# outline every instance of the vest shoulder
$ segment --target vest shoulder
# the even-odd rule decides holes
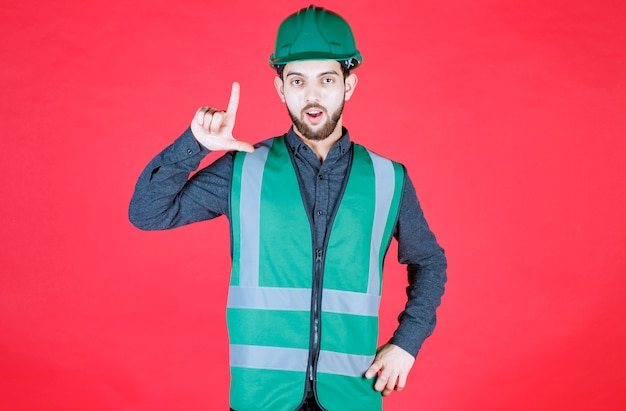
[[[257,156],[261,155],[272,147],[275,141],[284,142],[284,136],[276,136],[274,137],[268,138],[257,143],[253,145],[255,151],[251,153],[240,151],[236,152],[234,156],[241,157],[245,157],[246,155]]]
[[[359,147],[358,148],[367,152],[372,156],[378,158],[382,160],[386,160],[396,164],[404,169],[406,169],[407,168],[403,164],[388,157],[380,154],[368,148],[367,147],[357,143],[353,143],[355,147]]]

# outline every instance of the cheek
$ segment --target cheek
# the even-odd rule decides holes
[[[338,107],[342,104],[345,99],[345,94],[342,89],[341,91],[336,92],[331,95],[328,96],[328,105],[332,107],[334,109]]]
[[[293,101],[289,99],[285,99],[284,101],[287,108],[290,112],[296,114],[300,112],[302,107]]]
[[[289,94],[284,94],[284,100],[283,100],[288,107],[289,109],[293,110],[302,104],[300,104],[300,100],[297,95],[298,94],[292,93],[287,93]]]

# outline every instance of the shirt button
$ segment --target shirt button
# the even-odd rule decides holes
[[[318,210],[317,213],[318,215],[322,215],[323,214],[322,210]]]
[[[193,152],[193,150],[189,148],[187,150],[187,154],[192,154]]]

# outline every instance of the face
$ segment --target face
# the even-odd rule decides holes
[[[342,113],[344,102],[350,98],[356,85],[356,76],[352,73],[344,79],[343,73],[339,62],[332,60],[309,60],[287,64],[283,73],[283,78],[276,77],[275,84],[278,93],[281,99],[286,105],[294,125],[296,133],[301,137],[316,141],[323,140],[331,136],[340,137]]]

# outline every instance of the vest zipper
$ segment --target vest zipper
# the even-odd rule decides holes
[[[314,277],[312,287],[311,325],[312,323],[311,334],[311,340],[309,358],[309,370],[308,375],[309,391],[315,398],[315,380],[317,364],[319,356],[321,336],[321,327],[320,323],[321,319],[322,287],[323,283],[324,249],[315,249]]]
[[[312,298],[314,299],[313,304],[313,348],[315,356],[312,358],[314,361],[314,369],[316,368],[320,345],[320,324],[321,302],[322,292],[321,294],[323,274],[322,272],[323,262],[323,250],[317,248],[315,258],[315,273],[316,277],[314,281],[314,286]]]
[[[320,323],[321,301],[322,274],[323,260],[323,249],[316,249],[315,252],[314,276],[312,288],[311,324],[312,322],[311,335],[310,359],[309,364],[309,382],[313,383],[315,379],[315,373],[319,354],[320,336]]]

